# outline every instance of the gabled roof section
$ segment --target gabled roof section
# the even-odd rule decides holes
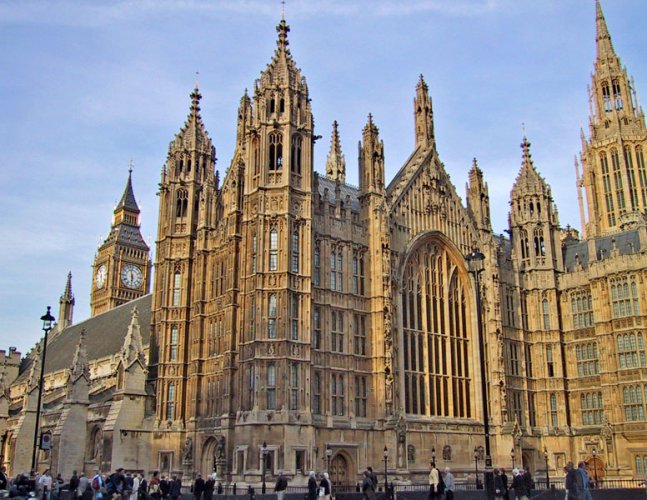
[[[70,369],[70,378],[72,382],[83,376],[89,381],[90,377],[90,373],[86,347],[85,346],[85,340],[86,330],[82,329],[79,336],[79,339]]]
[[[141,335],[141,329],[139,319],[139,313],[136,305],[132,307],[131,314],[131,318],[121,351],[121,359],[126,369],[130,367],[134,363],[139,362],[145,369],[144,354],[144,348]]]
[[[150,334],[150,316],[152,295],[149,294],[64,329],[59,336],[49,339],[44,373],[48,374],[67,369],[72,365],[74,355],[82,331],[85,330],[84,342],[87,354],[87,359],[91,361],[119,354],[127,336],[132,318],[132,307],[137,307],[140,324],[141,343],[145,346],[149,344]],[[36,348],[33,355],[27,359],[21,368],[21,373],[15,382],[26,381],[33,369],[37,382],[40,363]]]

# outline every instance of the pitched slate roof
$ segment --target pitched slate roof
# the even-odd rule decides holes
[[[82,329],[86,331],[84,340],[88,359],[93,360],[106,357],[120,352],[126,336],[131,319],[132,308],[136,306],[138,310],[143,345],[148,345],[150,337],[150,322],[152,294],[148,294],[101,314],[66,328],[59,335],[50,338],[47,348],[45,368],[45,373],[51,373],[71,367]],[[22,363],[21,370],[16,382],[20,382],[27,379],[32,360],[30,356]]]
[[[350,198],[351,210],[356,212],[360,212],[359,189],[353,186],[344,183],[340,183],[340,192],[341,200],[345,201],[347,194]],[[334,206],[335,200],[335,181],[322,176],[318,176],[318,185],[319,193],[323,200],[324,191],[327,187],[328,191],[328,199],[330,204]]]

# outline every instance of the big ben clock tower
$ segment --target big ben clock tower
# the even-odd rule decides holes
[[[139,219],[140,211],[133,192],[132,183],[132,170],[131,168],[123,196],[114,211],[113,223],[109,234],[99,248],[93,264],[93,275],[91,297],[91,315],[94,316],[149,293],[151,264],[148,246],[141,235]]]

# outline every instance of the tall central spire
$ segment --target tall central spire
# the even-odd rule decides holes
[[[599,58],[614,55],[614,51],[611,39],[601,5],[599,0],[596,0],[596,35],[597,57]]]

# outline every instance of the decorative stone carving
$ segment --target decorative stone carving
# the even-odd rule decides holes
[[[451,461],[452,459],[452,449],[450,445],[445,445],[443,448],[442,453],[442,457],[443,461]]]
[[[191,437],[187,437],[183,447],[182,453],[183,463],[188,463],[192,462],[193,458],[193,441]]]
[[[407,446],[407,459],[409,463],[415,463],[416,455],[416,450],[414,445],[411,444]]]

